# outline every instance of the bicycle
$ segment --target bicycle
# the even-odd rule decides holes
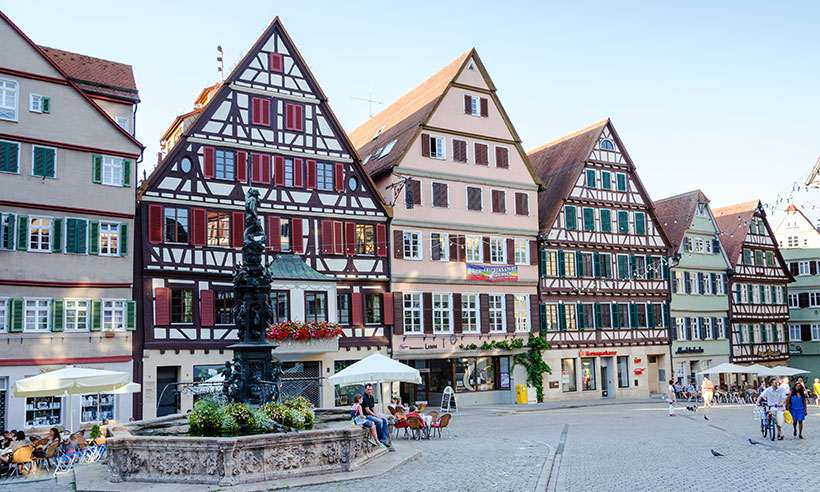
[[[761,430],[762,436],[765,440],[767,433],[770,435],[770,440],[774,441],[776,436],[775,417],[768,406],[762,404],[760,405],[764,410],[763,416],[761,419]]]

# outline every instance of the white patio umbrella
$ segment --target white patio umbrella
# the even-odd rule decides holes
[[[130,382],[125,385],[113,390],[101,392],[104,394],[122,394],[137,393],[141,392],[141,385],[138,383]]]
[[[771,368],[758,364],[753,364],[746,367],[752,371],[759,376],[766,376],[770,375]]]
[[[753,372],[754,371],[749,371],[747,367],[742,366],[730,363],[723,363],[718,365],[696,373],[699,375],[708,374],[718,374],[722,373],[731,374],[741,374]]]
[[[769,375],[774,376],[794,376],[803,374],[807,374],[810,372],[804,370],[783,366],[776,366],[769,369]]]
[[[357,362],[328,378],[330,384],[343,386],[347,385],[371,383],[379,383],[379,395],[382,402],[382,411],[384,411],[384,403],[381,393],[381,382],[406,382],[416,384],[422,383],[419,370],[380,354],[376,353]]]
[[[22,398],[29,397],[44,397],[48,396],[57,397],[68,396],[68,427],[71,427],[72,411],[71,395],[77,395],[99,393],[116,390],[130,383],[130,375],[124,372],[82,368],[69,366],[60,369],[16,381],[13,388],[13,396]]]

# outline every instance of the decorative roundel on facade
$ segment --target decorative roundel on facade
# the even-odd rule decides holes
[[[357,177],[355,176],[351,176],[348,181],[348,186],[351,191],[355,191],[357,190],[359,185],[359,181]]]
[[[600,144],[600,148],[603,150],[614,150],[614,145],[611,140],[605,139],[603,140],[602,140]]]
[[[452,334],[451,333],[450,340],[451,345],[455,345],[458,339],[457,336],[458,335]]]
[[[180,168],[182,172],[187,173],[191,171],[192,166],[192,162],[190,158],[186,156],[181,159],[180,164]]]

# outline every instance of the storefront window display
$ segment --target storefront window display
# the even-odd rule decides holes
[[[570,392],[577,391],[576,376],[575,359],[562,359],[562,368],[561,372],[562,378],[562,390],[565,392]]]
[[[98,422],[105,420],[114,420],[114,409],[115,395],[104,395],[91,394],[87,395],[82,395],[81,400],[82,404],[81,417],[83,423]]]
[[[595,358],[582,358],[581,361],[582,383],[582,390],[586,391],[588,390],[596,390],[596,383]]]
[[[496,364],[494,363],[496,359],[491,357],[476,358],[476,369],[475,373],[476,377],[476,387],[478,391],[496,390]]]
[[[58,397],[38,397],[34,398],[26,398],[26,426],[52,426],[61,424],[61,416],[62,398]]]
[[[618,388],[625,388],[629,387],[629,376],[628,361],[629,357],[625,356],[617,356],[618,382]]]

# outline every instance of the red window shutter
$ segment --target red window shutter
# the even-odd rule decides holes
[[[261,155],[257,153],[252,153],[251,178],[251,183],[257,183],[261,182]]]
[[[251,120],[252,124],[261,124],[261,113],[262,99],[253,97],[252,99],[251,116]]]
[[[464,110],[465,114],[471,114],[472,112],[472,97],[466,94],[464,96]]]
[[[274,184],[278,186],[283,186],[285,183],[284,156],[274,156]]]
[[[155,326],[166,326],[170,324],[170,289],[166,288],[155,288]]]
[[[203,327],[209,327],[214,325],[214,309],[213,305],[214,293],[212,290],[200,290],[200,325]]]
[[[276,216],[268,216],[268,246],[274,251],[281,251],[281,239],[280,218]]]
[[[480,113],[482,117],[487,117],[488,115],[488,99],[486,98],[480,98]]]
[[[324,254],[333,254],[333,226],[332,221],[327,220],[323,220],[321,223],[321,252]]]
[[[385,325],[392,325],[394,322],[394,317],[393,296],[391,292],[386,292],[382,294],[383,298],[383,319]]]
[[[203,174],[205,178],[214,178],[215,176],[214,151],[214,147],[204,147],[204,157]]]
[[[271,155],[261,155],[261,172],[262,170],[261,179],[262,184],[270,184],[271,180],[270,171],[271,173]]]
[[[316,160],[307,160],[307,189],[315,189],[317,184],[316,169]]]
[[[269,70],[272,72],[283,72],[283,63],[282,55],[277,53],[269,53]]]
[[[244,226],[244,212],[232,212],[232,247],[238,248],[242,248],[243,244]]]
[[[344,254],[343,233],[343,223],[340,221],[333,221],[333,234],[334,254],[340,255]]]
[[[514,243],[514,239],[510,238],[507,238],[506,241],[507,264],[511,265],[515,264],[515,256]]]
[[[530,240],[529,245],[530,265],[537,265],[539,260],[539,255],[538,248],[536,240]]]
[[[376,224],[376,252],[377,256],[382,257],[386,257],[387,255],[386,224]]]
[[[248,178],[247,177],[247,151],[237,151],[236,157],[235,170],[235,174],[237,181],[242,182],[246,182]]]
[[[508,160],[508,152],[506,148],[502,147],[496,147],[496,167],[505,168],[509,167]]]
[[[394,258],[399,259],[404,259],[403,231],[398,229],[397,229],[393,228],[393,240]]]
[[[345,255],[352,256],[356,254],[356,247],[355,234],[356,224],[353,222],[345,222]]]
[[[300,158],[294,158],[293,161],[294,162],[293,167],[294,178],[293,179],[294,187],[302,188],[304,186],[303,181],[303,160]]]
[[[421,135],[422,145],[422,155],[425,157],[429,157],[430,153],[430,139],[429,134],[422,133]]]
[[[289,103],[285,103],[285,129],[289,130],[293,130],[294,116],[294,105]]]
[[[270,99],[262,99],[261,110],[262,111],[261,118],[261,124],[265,126],[271,126],[271,122]]]
[[[303,112],[304,108],[300,105],[296,105],[294,110],[295,120],[295,124],[294,128],[299,131],[303,131],[303,120],[304,122]]]
[[[149,226],[149,243],[154,244],[159,244],[163,242],[163,206],[156,204],[152,204],[148,206]]]
[[[338,192],[344,192],[344,165],[341,163],[336,163],[334,172],[335,190]]]
[[[194,246],[206,246],[206,216],[207,218],[206,210],[201,208],[193,208],[191,211],[192,219],[191,244]]]
[[[303,239],[303,219],[299,218],[291,219],[291,237],[292,249],[294,253],[300,254],[304,252]]]
[[[351,317],[353,326],[362,326],[362,293],[352,293],[351,298]]]

